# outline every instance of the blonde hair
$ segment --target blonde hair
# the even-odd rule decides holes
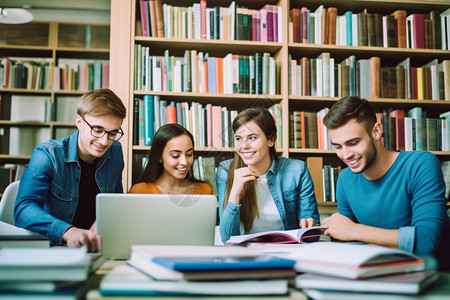
[[[108,114],[116,116],[122,119],[126,118],[126,109],[121,100],[114,92],[109,89],[97,89],[84,94],[80,97],[77,108],[77,114],[84,118],[85,113],[93,116],[106,115]]]

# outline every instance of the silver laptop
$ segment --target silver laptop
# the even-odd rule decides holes
[[[216,223],[217,209],[217,198],[212,195],[159,194],[115,194],[99,193],[96,199],[96,210],[97,230],[102,240],[102,252],[105,259],[129,259],[132,245],[214,245],[214,231]]]

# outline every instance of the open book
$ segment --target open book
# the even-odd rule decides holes
[[[322,242],[318,243],[311,243],[300,247],[285,257],[298,261],[295,266],[296,271],[301,272],[320,274],[354,279],[371,277],[380,275],[421,271],[425,270],[424,260],[411,253],[398,249],[373,245],[337,242]]]
[[[293,243],[304,243],[317,241],[323,234],[325,228],[318,226],[303,228],[290,230],[280,231],[268,231],[250,234],[233,236],[227,241],[227,244],[259,243],[263,244],[268,243],[276,243],[280,244]]]

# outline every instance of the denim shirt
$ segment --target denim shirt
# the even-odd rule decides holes
[[[78,130],[74,134],[59,140],[51,140],[38,145],[33,152],[27,169],[21,179],[14,211],[15,225],[38,233],[50,239],[51,244],[59,246],[62,242],[62,235],[71,225],[77,208],[79,195],[79,182],[81,174],[81,169],[78,159]],[[119,142],[115,142],[98,161],[95,176],[97,185],[102,193],[123,193],[122,178],[122,171],[124,167],[122,148]]]
[[[277,160],[274,159],[266,175],[270,191],[281,218],[284,230],[287,230],[299,228],[299,223],[302,218],[313,218],[318,225],[320,221],[314,190],[314,187],[312,179],[304,161],[285,158],[280,158]],[[222,240],[225,243],[232,235],[240,235],[240,204],[238,205],[228,202],[224,210],[223,206],[229,169],[232,160],[226,160],[219,164],[216,178],[218,191],[219,211],[220,223],[219,228]]]

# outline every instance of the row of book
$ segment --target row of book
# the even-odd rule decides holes
[[[22,242],[22,246],[3,246],[0,250],[0,294],[2,299],[79,299],[83,298],[84,288],[86,281],[93,266],[91,255],[87,253],[85,247],[80,248],[58,247],[49,247],[49,241],[39,236],[34,239],[26,239],[35,235],[23,235],[23,233],[9,234],[9,231],[14,232],[26,231],[3,222],[0,222],[0,226],[2,230],[1,242],[7,243],[15,239],[16,243]]]
[[[25,57],[21,58],[17,57],[2,57],[0,64],[0,87],[5,88],[20,88],[34,90],[48,90],[50,87],[50,80],[51,60],[43,58],[31,58]]]
[[[75,123],[75,118],[77,110],[78,98],[77,96],[60,96],[56,97],[53,103],[50,96],[40,95],[0,95],[0,120],[9,120],[12,122],[29,122],[45,123],[50,122]]]
[[[133,121],[133,145],[150,146],[155,133],[164,124],[176,123],[181,125],[190,131],[193,135],[196,147],[223,148],[234,147],[234,135],[232,129],[232,122],[237,115],[238,111],[226,108],[228,107],[209,104],[204,105],[197,102],[193,102],[169,101],[162,99],[157,95],[146,95],[141,99],[137,98],[134,100]],[[269,108],[277,123],[278,129],[278,146],[281,147],[282,136],[281,115],[281,109],[280,104],[275,104]]]
[[[345,46],[363,46],[394,47],[416,49],[436,49],[449,50],[450,29],[447,25],[450,14],[450,9],[440,13],[435,10],[425,13],[413,13],[409,14],[404,10],[397,10],[387,15],[368,12],[366,8],[361,12],[347,11],[340,16],[336,7],[325,7],[321,5],[314,11],[307,7],[293,8],[290,12],[290,41],[295,43],[322,44],[327,44]]]
[[[140,0],[139,5],[141,27],[137,26],[137,28],[142,30],[137,35],[152,37],[161,37],[185,39],[230,40],[248,40],[266,42],[282,42],[282,23],[283,19],[281,6],[266,4],[260,9],[250,9],[244,6],[239,5],[232,1],[228,7],[207,7],[207,1],[203,0],[188,7],[182,7],[164,3],[160,0],[152,0],[148,1]]]
[[[108,88],[109,84],[109,62],[106,60],[87,60],[65,59],[59,59],[59,65],[53,68],[53,90],[57,91],[62,90],[67,90],[86,91],[101,88]],[[36,58],[2,57],[0,65],[0,87],[12,89],[16,88],[34,90],[47,90],[51,89],[51,82],[50,78],[52,67],[51,59],[41,58]]]
[[[59,65],[54,68],[53,79],[53,87],[54,91],[65,90],[81,91],[85,92],[91,90],[109,87],[109,62],[105,60],[97,60],[93,61],[89,60],[63,59],[59,59]]]
[[[368,59],[358,59],[353,55],[338,63],[327,51],[314,58],[301,57],[298,61],[290,57],[289,80],[289,94],[297,96],[339,97],[350,96],[359,96],[365,98],[381,98],[445,100],[450,100],[450,60],[439,61],[435,59],[421,66],[413,66],[409,57],[394,66],[382,66],[381,59],[375,56]]]
[[[423,112],[421,107],[416,107],[406,112],[402,109],[388,110],[376,113],[378,121],[383,125],[383,143],[387,149],[396,150],[407,150],[450,151],[450,112],[440,114],[439,118],[428,117],[426,112]],[[290,112],[290,147],[298,149],[332,149],[331,143],[328,130],[323,124],[323,118],[328,111],[328,107],[316,112],[294,111]]]
[[[169,55],[169,50],[165,50],[164,56],[156,56],[150,55],[150,48],[139,44],[135,48],[135,89],[149,91],[190,92],[227,94],[239,93],[248,94],[263,94],[274,95],[277,91],[277,64],[274,58],[268,53],[257,53],[253,55],[235,55],[230,53],[223,57],[213,57],[208,54],[194,50],[186,50],[184,57],[177,57]]]

